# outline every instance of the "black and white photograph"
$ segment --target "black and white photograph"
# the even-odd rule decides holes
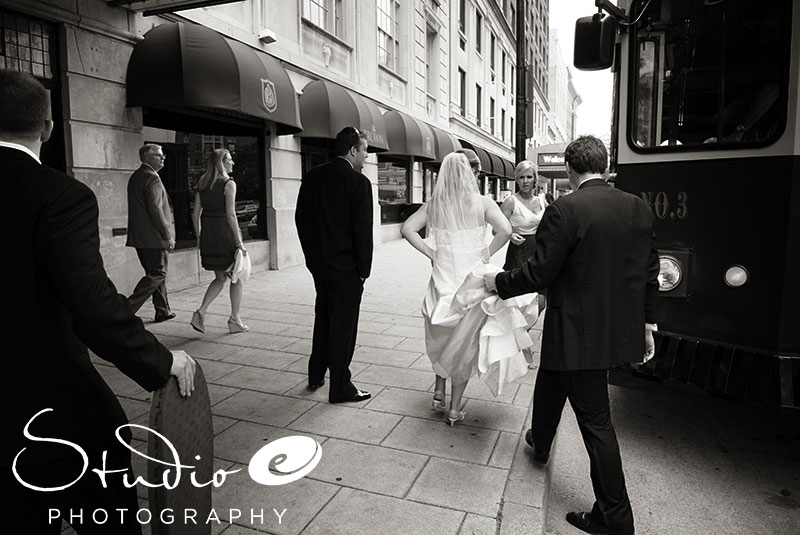
[[[0,0],[0,177],[10,190],[0,205],[8,240],[6,278],[11,292],[5,326],[7,377],[2,465],[8,506],[0,530],[13,535],[795,535],[800,533],[800,2],[793,0]]]

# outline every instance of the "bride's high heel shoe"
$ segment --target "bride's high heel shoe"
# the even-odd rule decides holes
[[[433,410],[447,410],[447,405],[445,401],[445,394],[442,392],[435,392],[433,396],[432,407]]]
[[[450,426],[454,426],[455,423],[463,421],[465,419],[466,411],[460,411],[450,410],[447,415],[447,420]]]
[[[240,320],[234,320],[233,318],[229,318],[228,322],[229,332],[232,333],[236,333],[245,332],[249,331],[249,327]]]

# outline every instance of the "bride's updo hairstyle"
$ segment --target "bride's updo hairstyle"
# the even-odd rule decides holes
[[[443,159],[435,186],[427,207],[429,227],[448,230],[461,230],[471,228],[479,224],[475,217],[475,209],[474,204],[479,201],[479,194],[475,178],[466,155],[458,153],[450,153]]]

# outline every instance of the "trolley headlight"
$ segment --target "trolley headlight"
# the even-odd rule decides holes
[[[746,268],[740,265],[733,265],[728,268],[725,273],[724,278],[726,284],[731,287],[734,288],[742,286],[749,281],[749,273]]]
[[[683,273],[682,267],[678,259],[670,255],[660,255],[660,271],[658,277],[660,292],[668,292],[676,288],[682,279]]]

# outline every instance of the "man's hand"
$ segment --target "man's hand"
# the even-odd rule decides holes
[[[653,331],[657,330],[657,326],[654,324],[646,324],[645,331],[645,350],[643,363],[645,363],[652,359],[655,353],[655,344],[653,335]]]
[[[484,275],[484,284],[488,291],[493,292],[497,291],[496,283],[496,279],[497,273],[491,274],[492,273]]]
[[[194,389],[194,382],[196,363],[185,351],[179,350],[172,351],[173,361],[170,374],[177,378],[180,392],[182,396],[190,396]]]
[[[168,246],[167,250],[170,251],[174,250],[176,243],[176,242],[174,239],[170,238],[168,238]]]
[[[514,232],[513,234],[512,232],[510,239],[511,243],[518,246],[525,242],[526,240],[523,236],[518,233]]]

